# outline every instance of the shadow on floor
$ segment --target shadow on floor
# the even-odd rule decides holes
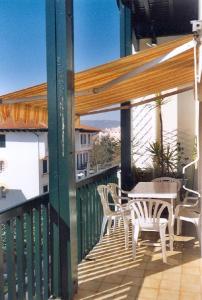
[[[200,256],[199,244],[195,237],[187,234],[182,236],[175,236],[174,250],[172,253],[167,248],[168,263],[164,264],[162,260],[161,247],[149,247],[144,245],[142,241],[148,240],[158,241],[158,236],[155,234],[149,234],[143,233],[137,253],[136,260],[132,260],[131,247],[131,242],[129,249],[125,251],[124,244],[124,231],[121,229],[109,237],[105,236],[102,243],[97,244],[84,261],[80,263],[78,268],[79,280],[79,286],[78,293],[75,295],[74,300],[82,299],[85,300],[113,299],[144,300],[150,299],[155,300],[197,300],[202,299],[201,295],[202,291],[202,260]]]

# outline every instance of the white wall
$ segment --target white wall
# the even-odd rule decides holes
[[[43,175],[42,168],[42,161],[44,158],[48,158],[47,132],[38,132],[34,133],[30,132],[5,132],[6,136],[6,148],[0,148],[0,160],[5,160],[5,169],[0,175],[0,182],[6,185],[10,189],[16,189],[21,190],[27,199],[28,199],[43,193],[43,186],[49,184],[49,178],[48,173]]]
[[[39,178],[38,180],[39,168],[38,159],[39,155],[38,138],[35,134],[27,132],[7,132],[6,135],[6,148],[0,148],[0,160],[5,160],[5,169],[0,175],[0,182],[5,184],[9,189],[16,189],[21,190],[27,199],[35,196],[39,194]]]

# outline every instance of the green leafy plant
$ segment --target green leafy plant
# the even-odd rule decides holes
[[[153,165],[155,176],[170,176],[177,177],[182,176],[182,169],[189,159],[189,158],[185,156],[184,149],[181,145],[181,143],[176,143],[178,144],[174,147],[173,147],[169,144],[165,145],[162,149],[162,145],[158,142],[152,142],[147,149],[151,155],[152,157]]]
[[[120,140],[114,138],[109,135],[105,135],[100,138],[98,137],[94,140],[92,152],[91,150],[91,166],[95,166],[99,164],[105,166],[103,165],[110,164],[118,164],[120,161]]]

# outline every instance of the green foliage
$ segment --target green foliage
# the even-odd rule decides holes
[[[111,138],[109,134],[101,137],[102,138],[97,137],[94,141],[93,148],[91,154],[91,162],[92,166],[95,166],[99,164],[103,165],[108,164],[112,164],[119,163],[120,161],[120,140],[118,140],[112,137]]]
[[[172,146],[168,144],[162,148],[161,144],[158,142],[152,142],[147,149],[150,153],[152,157],[154,172],[155,172],[155,176],[172,176],[176,177],[181,176],[182,172],[182,169],[185,165],[189,159],[189,158],[185,156],[184,149],[181,145],[181,143],[176,143],[178,144],[174,147],[170,147]]]

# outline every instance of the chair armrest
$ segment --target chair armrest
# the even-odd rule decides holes
[[[109,206],[113,206],[118,208],[120,212],[124,213],[126,210],[129,210],[129,206],[126,202],[126,204],[121,204],[109,203]]]
[[[174,214],[176,216],[178,216],[180,209],[181,208],[195,208],[198,204],[199,201],[197,199],[196,203],[192,204],[180,204],[176,206]]]
[[[195,200],[196,202],[192,204],[197,205],[198,205],[199,200],[198,197],[194,197],[188,196],[186,197],[185,197],[182,203],[185,204],[187,204],[189,200]]]
[[[119,196],[115,199],[120,200],[126,200],[127,202],[131,200],[129,197],[122,197],[120,196],[119,198]]]

